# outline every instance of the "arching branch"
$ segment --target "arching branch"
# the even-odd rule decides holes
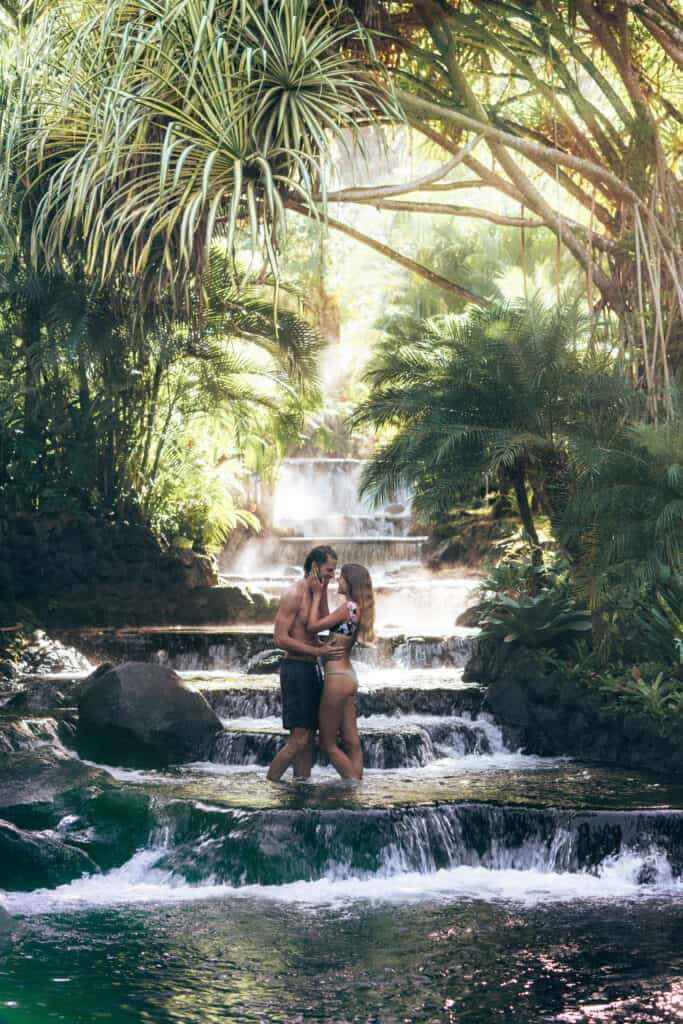
[[[348,225],[329,216],[323,215],[320,211],[316,211],[293,199],[287,199],[284,204],[286,208],[312,219],[325,224],[365,245],[420,277],[456,297],[478,305],[485,305],[487,300],[475,294],[386,245]]]
[[[379,209],[420,213],[446,215],[485,220],[503,226],[534,228],[547,226],[543,220],[532,220],[519,217],[506,216],[484,209],[451,204],[432,202],[423,202],[407,200],[386,200],[367,201],[354,201],[362,205],[369,205]]]
[[[481,135],[472,140],[454,154],[452,158],[435,170],[409,182],[391,185],[380,185],[370,188],[348,188],[328,193],[326,197],[326,201],[360,201],[386,197],[414,192],[441,180],[470,154],[482,137]],[[314,199],[321,201],[323,197],[319,194],[315,194]]]

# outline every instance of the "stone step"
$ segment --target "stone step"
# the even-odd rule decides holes
[[[179,671],[245,671],[257,656],[273,648],[272,628],[256,627],[140,627],[129,629],[93,629],[63,632],[59,638],[96,662],[110,661],[155,661]],[[367,665],[396,665],[407,668],[422,668],[447,666],[464,667],[472,652],[475,635],[472,630],[457,630],[450,636],[413,636],[399,632],[378,637],[375,643],[366,647],[358,646],[354,649],[354,660]]]
[[[502,740],[496,727],[487,719],[475,720],[436,718],[431,719],[424,716],[421,721],[402,722],[400,718],[367,724],[362,717],[358,721],[364,764],[367,769],[392,769],[424,766],[440,758],[490,754],[502,748]],[[218,738],[211,756],[213,762],[234,765],[268,765],[287,738],[286,732],[269,722],[267,728],[245,727],[237,724],[227,725],[222,735]],[[327,759],[315,750],[315,761],[327,765]]]
[[[465,712],[476,714],[481,708],[485,693],[481,687],[474,685],[455,687],[420,687],[402,686],[365,689],[361,685],[356,700],[357,716],[406,713],[453,716]],[[197,686],[220,717],[225,719],[249,717],[258,718],[277,716],[281,715],[281,701],[279,687],[275,682],[267,684],[260,681],[253,685],[235,684],[227,687],[198,681]]]
[[[633,867],[642,885],[679,878],[683,872],[683,812],[569,812],[551,808],[540,809],[460,803],[395,808],[226,811],[216,806],[175,801],[157,809],[159,823],[165,830],[169,847],[156,866],[177,873],[191,883],[210,879],[237,886],[248,884],[275,885],[322,878],[383,877],[408,871],[426,873],[468,865],[494,869],[533,870],[545,872],[595,872],[613,858],[629,854],[637,861]]]

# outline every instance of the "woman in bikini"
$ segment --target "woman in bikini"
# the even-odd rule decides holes
[[[350,652],[356,640],[371,642],[374,638],[374,598],[371,578],[366,568],[356,564],[347,564],[342,567],[338,586],[339,594],[345,598],[345,602],[327,616],[320,618],[320,605],[323,588],[321,581],[314,576],[311,580],[311,604],[306,629],[313,633],[327,629],[343,639],[342,656],[326,661],[323,693],[319,710],[319,727],[320,747],[341,776],[346,779],[361,779],[363,769],[362,751],[357,727],[355,703],[358,681],[350,660]],[[337,737],[340,732],[345,750],[338,748]]]

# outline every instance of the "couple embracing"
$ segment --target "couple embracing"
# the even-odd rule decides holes
[[[337,575],[337,554],[329,545],[312,548],[304,561],[304,578],[288,589],[281,599],[274,627],[274,644],[286,652],[280,666],[283,724],[290,732],[289,740],[272,761],[267,778],[277,782],[292,764],[295,778],[307,779],[311,772],[315,732],[319,729],[319,746],[343,779],[361,779],[363,767],[360,739],[357,728],[355,702],[358,681],[350,660],[350,652],[357,639],[372,642],[374,626],[374,599],[370,575],[365,567],[355,564],[343,564],[338,580],[338,590],[343,602],[330,614],[328,603],[328,587]],[[330,630],[329,640],[319,641],[317,633]],[[343,749],[337,744],[340,735]]]

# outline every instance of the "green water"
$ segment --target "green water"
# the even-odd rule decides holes
[[[459,1024],[558,1022],[565,1024],[635,1024],[683,1020],[683,906],[654,900],[620,903],[598,901],[527,907],[463,899],[449,905],[377,906],[358,904],[339,909],[310,910],[255,901],[222,899],[185,905],[161,905],[71,913],[28,918],[26,937],[0,961],[0,1021],[4,1024],[42,1024],[46,1022],[133,1024],[303,1024],[400,1024],[404,1022]]]
[[[651,1024],[683,1020],[683,783],[645,773],[522,756],[507,749],[492,733],[492,750],[477,756],[440,755],[422,766],[367,771],[361,787],[342,784],[330,770],[316,768],[310,784],[269,785],[263,766],[212,762],[150,772],[113,769],[106,772],[37,751],[7,754],[6,814],[25,815],[22,792],[31,808],[40,794],[39,816],[25,827],[52,829],[89,852],[104,871],[55,889],[0,894],[17,923],[14,942],[7,941],[0,915],[0,1024],[140,1024],[536,1024]],[[406,698],[404,712],[444,714],[443,694],[429,687]],[[262,730],[261,718],[239,719],[239,731]],[[372,694],[375,714],[394,692]],[[381,728],[400,727],[411,720],[397,716]]]
[[[221,770],[222,766],[205,765],[145,774],[143,786],[130,785],[131,791],[152,792],[163,798],[210,802],[214,806],[245,809],[285,809],[342,808],[357,809],[449,801],[481,801],[486,803],[576,809],[595,808],[601,810],[683,807],[683,783],[642,772],[626,772],[598,766],[540,762],[536,770],[464,770],[459,762],[454,761],[431,771],[418,769],[397,772],[367,771],[360,787],[341,783],[331,771],[315,774],[312,783],[269,784],[265,779],[265,769],[259,771],[252,768]]]

